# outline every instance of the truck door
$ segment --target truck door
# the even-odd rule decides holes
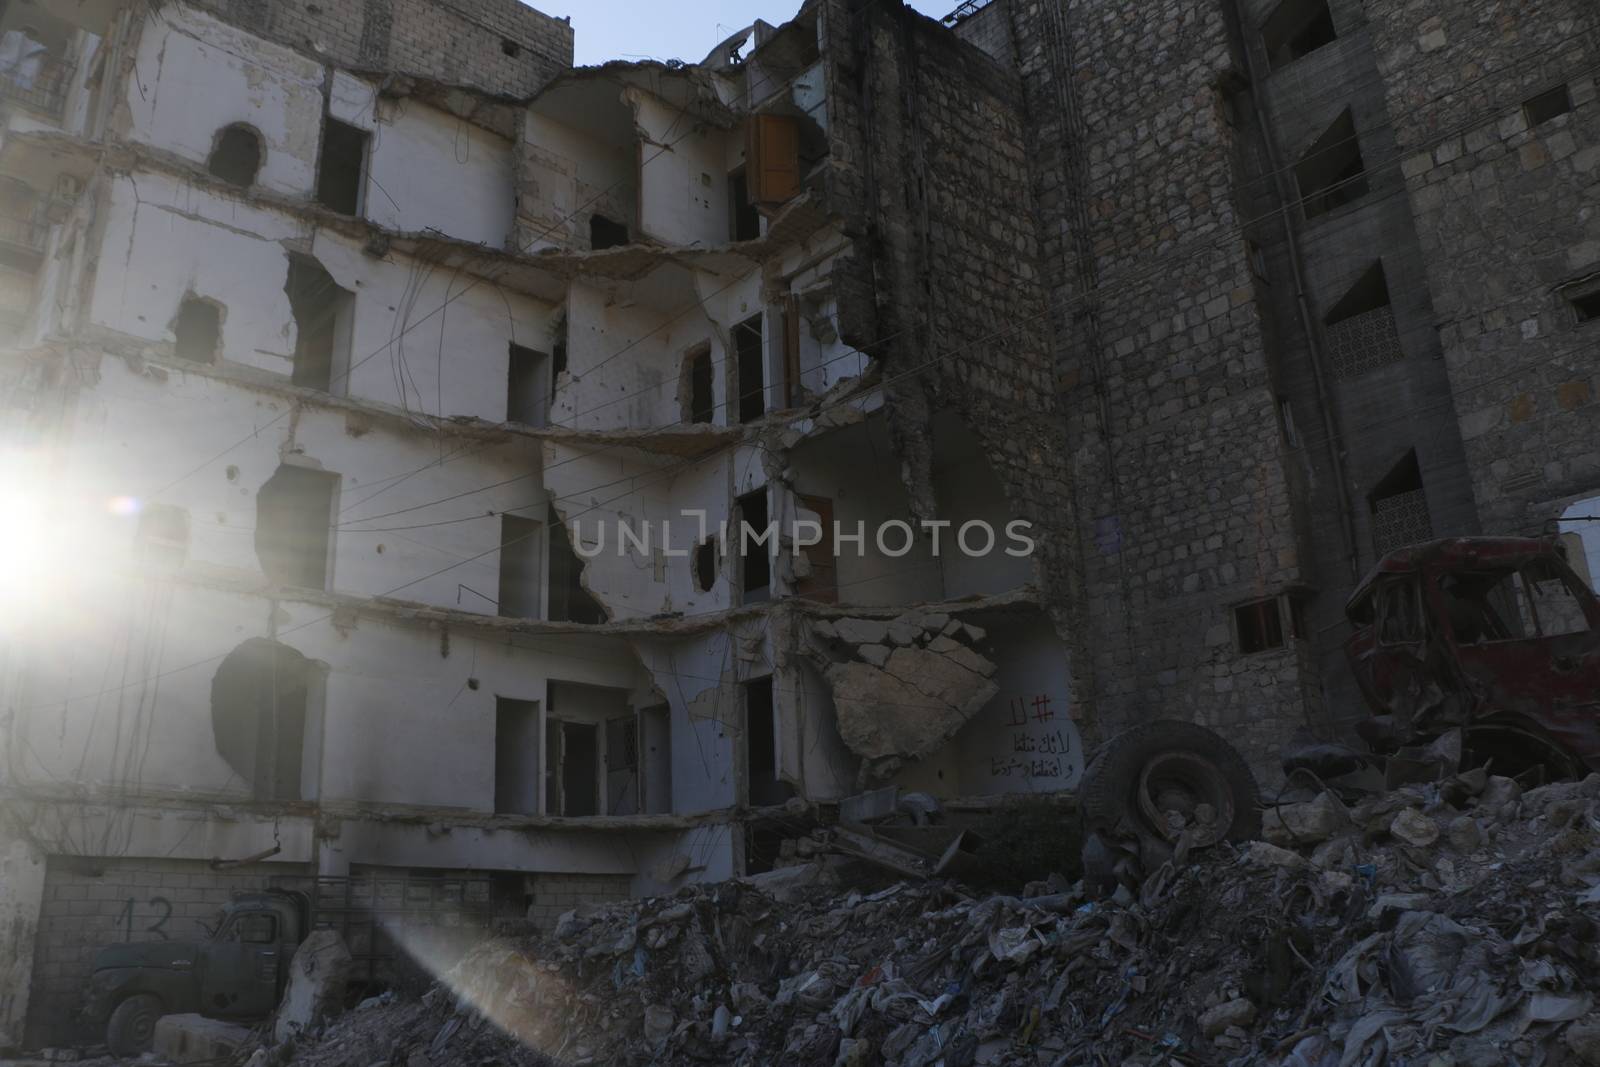
[[[1378,586],[1376,593],[1375,640],[1371,649],[1368,681],[1373,697],[1403,725],[1438,703],[1438,688],[1428,669],[1427,658],[1428,637],[1418,579],[1413,574],[1387,580]]]
[[[1475,691],[1481,715],[1514,717],[1529,725],[1593,767],[1600,759],[1600,615],[1594,596],[1562,564],[1553,559],[1535,559],[1518,567],[1454,574],[1441,578],[1441,588],[1451,605],[1453,643],[1462,674]]]
[[[217,938],[207,946],[205,971],[202,977],[201,1001],[204,1014],[218,1016],[258,1018],[269,1014],[277,1004],[280,972],[284,964],[280,947],[280,917],[272,910],[247,910],[233,913],[219,932]]]

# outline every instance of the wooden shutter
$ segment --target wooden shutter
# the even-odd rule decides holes
[[[795,119],[789,116],[761,114],[748,119],[746,172],[750,198],[754,203],[770,205],[783,203],[797,195],[800,187],[798,148],[798,127]]]

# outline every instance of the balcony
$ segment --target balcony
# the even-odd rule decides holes
[[[0,98],[15,105],[25,108],[51,120],[60,121],[64,113],[67,97],[73,81],[74,65],[65,61],[47,60],[32,74],[25,69],[0,73]]]

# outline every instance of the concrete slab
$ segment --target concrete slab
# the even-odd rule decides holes
[[[179,1064],[230,1059],[251,1035],[251,1027],[209,1018],[196,1014],[165,1015],[157,1021],[153,1044],[154,1054]]]

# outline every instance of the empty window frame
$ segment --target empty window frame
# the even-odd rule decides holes
[[[599,814],[599,727],[591,723],[565,721],[551,717],[546,719],[545,741],[546,749],[545,783],[546,789],[546,814],[570,817],[585,817]]]
[[[502,513],[497,603],[499,616],[515,618],[539,618],[542,587],[542,563],[544,558],[543,527],[538,521]]]
[[[1524,102],[1523,111],[1528,126],[1533,127],[1570,112],[1572,108],[1569,86],[1564,83],[1553,88],[1540,93]]]
[[[1286,647],[1287,639],[1308,639],[1303,594],[1288,593],[1236,606],[1233,610],[1235,635],[1238,649],[1243,655]]]
[[[366,131],[329,117],[324,122],[322,145],[319,160],[316,198],[319,203],[338,213],[355,216],[361,213],[368,135]]]
[[[766,379],[765,374],[765,354],[763,340],[763,316],[758,314],[734,326],[732,330],[736,356],[736,377],[738,389],[738,422],[745,423],[759,419],[765,412]]]
[[[1600,274],[1562,287],[1559,292],[1568,308],[1574,323],[1579,325],[1595,321],[1600,318]]]
[[[753,806],[781,805],[793,795],[793,787],[780,779],[778,769],[777,736],[772,678],[768,677],[750,681],[744,684],[745,720],[745,749],[748,789],[748,803]]]
[[[539,702],[496,697],[494,812],[502,814],[539,814],[541,737]]]
[[[1400,361],[1404,356],[1381,261],[1374,261],[1324,318],[1324,332],[1335,377],[1342,380],[1354,378],[1380,367]]]
[[[295,466],[280,466],[258,493],[256,501],[255,549],[264,572],[274,583],[308,589],[325,589],[328,581],[332,541],[331,524],[339,481],[339,475]]]
[[[354,294],[340,287],[318,261],[309,256],[290,254],[285,289],[296,325],[296,340],[292,377],[294,384],[327,392],[344,393],[349,375],[349,355],[353,325]]]
[[[598,214],[591,214],[590,219],[590,249],[597,251],[609,248],[627,245],[630,239],[627,225]]]
[[[631,714],[606,720],[605,728],[606,813],[610,815],[630,815],[640,813],[642,806],[640,792],[642,781],[640,753],[639,720],[637,716]]]
[[[1263,46],[1272,69],[1277,69],[1334,41],[1337,36],[1331,13],[1326,0],[1283,0],[1262,24],[1261,33]]]
[[[509,347],[507,421],[514,422],[537,428],[548,427],[553,383],[551,355],[512,343]]]
[[[554,621],[566,621],[584,624],[598,624],[606,621],[605,614],[595,600],[581,584],[582,561],[573,550],[568,529],[561,521],[555,509],[552,505],[548,510],[547,523],[548,537],[548,602],[547,619]]]
[[[220,342],[221,314],[219,306],[215,302],[189,295],[183,301],[173,327],[175,337],[174,354],[177,358],[196,363],[212,363],[216,357]]]
[[[736,518],[733,543],[736,547],[739,564],[741,603],[748,603],[766,600],[770,595],[771,557],[772,542],[767,538],[769,513],[765,488],[738,498],[736,502]],[[764,538],[760,543],[756,543],[756,538]]]
[[[258,132],[246,124],[232,124],[219,131],[212,151],[207,162],[207,169],[214,176],[228,183],[242,188],[251,186],[256,180],[262,161],[262,142]]]
[[[716,408],[714,394],[714,364],[709,343],[695,346],[686,354],[683,375],[684,393],[682,398],[686,422],[708,424],[714,421]]]
[[[750,195],[745,168],[741,167],[730,174],[728,179],[730,214],[730,234],[733,241],[757,240],[761,236],[760,215]]]
[[[1395,549],[1433,539],[1433,533],[1422,479],[1415,451],[1411,449],[1368,494],[1374,551],[1380,558]]]
[[[219,666],[210,686],[212,723],[216,750],[245,783],[249,783],[255,798],[265,800],[303,800],[302,770],[306,724],[314,687],[322,681],[312,662],[290,647],[262,638],[251,638],[230,652]]]
[[[1369,188],[1352,113],[1347,108],[1324,132],[1295,165],[1294,172],[1305,218],[1312,219],[1366,196]]]

